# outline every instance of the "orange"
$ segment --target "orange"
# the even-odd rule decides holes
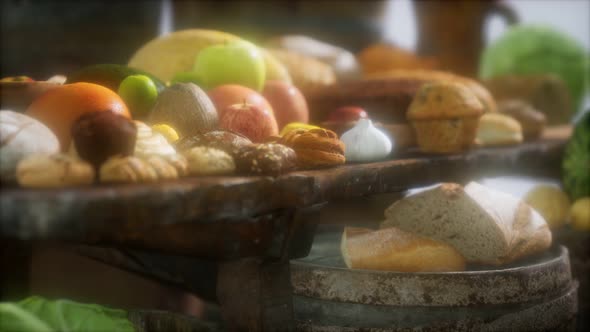
[[[103,111],[110,111],[131,118],[130,114],[127,107],[123,101],[116,93],[109,89],[100,85],[81,82],[79,83],[68,84],[49,90],[35,99],[31,105],[27,109],[26,113],[42,122],[54,132],[60,141],[62,151],[67,151],[71,141],[71,128],[75,121],[82,115],[90,112]]]

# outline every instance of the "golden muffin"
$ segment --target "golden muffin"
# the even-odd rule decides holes
[[[479,120],[484,111],[484,107],[473,92],[463,84],[449,81],[425,83],[416,94],[408,110],[407,117],[416,131],[418,145],[423,152],[440,153],[452,153],[464,151],[472,145],[476,136]]]

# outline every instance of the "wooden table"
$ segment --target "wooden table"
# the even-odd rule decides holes
[[[2,188],[0,195],[1,227],[5,253],[7,241],[58,240],[73,244],[78,252],[125,269],[182,286],[208,299],[217,298],[230,329],[271,330],[293,329],[289,259],[307,256],[310,249],[317,219],[312,217],[326,202],[354,197],[404,191],[409,188],[445,181],[466,182],[475,177],[514,174],[558,177],[565,143],[571,132],[569,128],[550,129],[542,139],[517,146],[475,149],[463,154],[435,156],[410,151],[386,161],[367,164],[352,164],[330,169],[294,172],[278,177],[213,177],[191,178],[153,184],[109,185],[53,190],[39,190],[16,188]],[[212,285],[205,285],[196,277],[195,270],[212,275]],[[9,274],[2,277],[3,289],[22,276],[15,272],[13,280]],[[14,263],[23,259],[12,253],[4,257]],[[183,264],[169,264],[172,259]]]

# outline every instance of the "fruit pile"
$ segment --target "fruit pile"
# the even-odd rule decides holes
[[[1,182],[17,182],[20,186],[44,188],[119,182],[126,183],[172,179],[192,175],[223,175],[234,174],[279,175],[292,170],[334,166],[344,163],[344,145],[333,131],[309,125],[309,111],[304,94],[292,83],[288,69],[268,51],[232,35],[207,30],[187,30],[157,39],[148,43],[133,56],[128,66],[116,64],[100,64],[88,66],[68,75],[65,83],[48,90],[35,98],[26,110],[0,111],[1,155]],[[6,82],[35,82],[26,76],[3,80]],[[343,114],[347,120],[358,120],[354,111]],[[297,134],[291,141],[282,138],[295,130]]]

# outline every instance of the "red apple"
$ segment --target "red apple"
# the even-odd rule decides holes
[[[301,92],[294,85],[281,81],[267,81],[264,87],[263,95],[273,108],[275,117],[279,128],[282,128],[289,123],[293,122],[308,123],[309,119],[309,112],[306,100]]]
[[[245,136],[255,143],[263,142],[265,138],[274,135],[278,135],[278,127],[275,119],[268,110],[252,104],[242,102],[242,103],[231,105],[224,111],[219,124],[221,128],[239,133]]]
[[[328,121],[339,122],[348,122],[357,121],[362,118],[369,118],[365,110],[359,107],[355,106],[345,106],[337,109],[331,112],[328,117]]]
[[[262,109],[268,110],[274,117],[273,109],[266,99],[260,94],[254,90],[237,84],[225,84],[227,85],[222,85],[208,91],[207,93],[217,109],[219,118],[223,117],[223,113],[227,110],[229,106],[246,102],[246,103],[254,105]]]

